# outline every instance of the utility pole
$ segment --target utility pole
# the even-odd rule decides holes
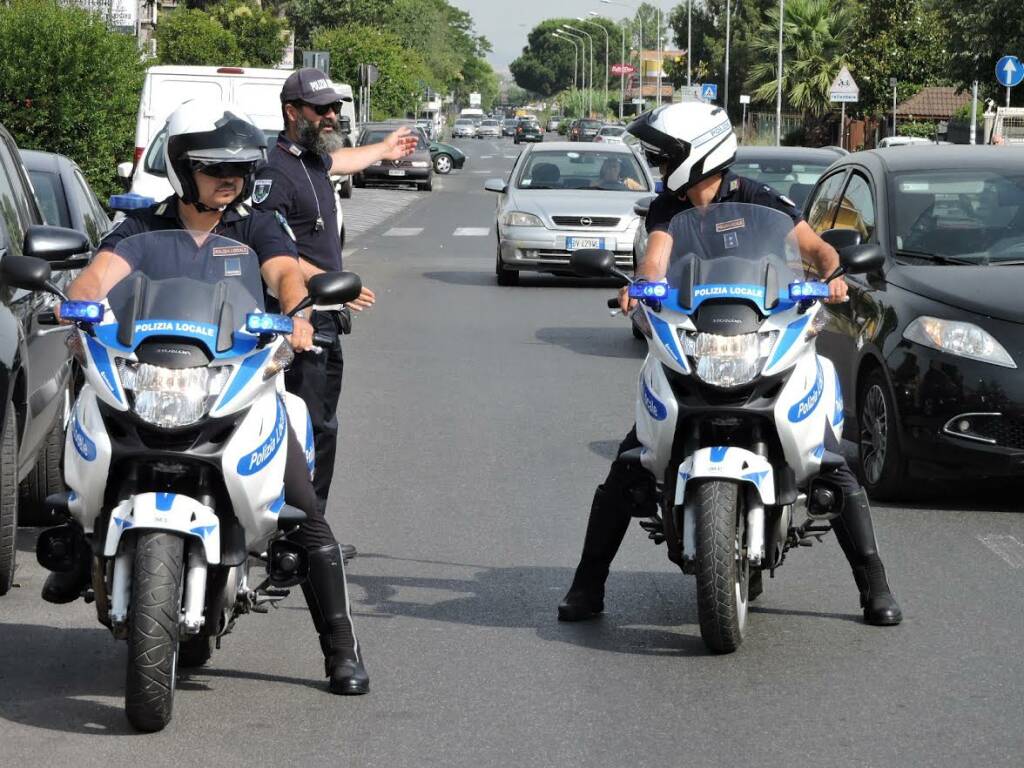
[[[894,77],[889,78],[889,83],[893,90],[893,103],[892,126],[892,137],[897,135],[896,121],[897,99],[897,86],[898,80]]]
[[[692,84],[691,80],[692,66],[692,0],[687,0],[687,85],[689,88]]]
[[[723,104],[728,115],[729,109],[729,84],[730,62],[730,27],[731,5],[731,0],[726,0],[726,30],[725,53],[724,78],[724,93]]]
[[[783,36],[784,14],[784,0],[780,0],[779,11],[779,34],[777,68],[777,94],[776,117],[776,146],[781,146],[781,117],[782,95],[783,67]]]

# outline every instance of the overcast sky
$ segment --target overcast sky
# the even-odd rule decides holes
[[[487,58],[496,70],[507,70],[509,63],[520,55],[529,31],[541,21],[548,18],[578,16],[586,15],[588,11],[595,10],[612,19],[618,19],[630,15],[630,9],[623,6],[602,5],[599,0],[516,0],[510,3],[499,0],[449,0],[451,4],[469,12],[474,20],[476,30],[490,41],[494,50]],[[671,4],[665,3],[666,13]]]

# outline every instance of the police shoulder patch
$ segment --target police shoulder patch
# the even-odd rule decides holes
[[[273,179],[257,179],[254,183],[252,199],[255,204],[259,204],[265,201],[269,196],[273,183]]]

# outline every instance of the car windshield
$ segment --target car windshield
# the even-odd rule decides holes
[[[228,352],[237,342],[255,339],[244,331],[247,313],[264,311],[263,284],[257,254],[245,244],[221,236],[184,230],[162,230],[134,235],[118,242],[112,250],[132,266],[132,271],[112,288],[107,298],[116,326],[106,330],[123,346],[131,346],[128,341],[154,335],[201,337],[212,355]],[[117,327],[128,323],[135,333],[117,333]]]
[[[625,129],[622,127],[609,126],[605,126],[600,130],[599,135],[606,136],[620,136],[624,133]]]
[[[790,217],[774,209],[749,204],[722,203],[700,208],[692,208],[676,215],[668,225],[672,244],[667,280],[670,290],[668,303],[686,310],[705,300],[737,298],[752,299],[764,310],[769,311],[780,301],[788,300],[788,284],[816,278],[802,263],[794,231],[795,224]]]
[[[486,120],[482,121],[482,126],[497,127],[499,123],[495,120]]]
[[[555,150],[536,151],[530,155],[518,177],[517,187],[521,189],[544,189],[610,191],[649,191],[647,179],[634,155],[628,152]]]
[[[738,158],[730,169],[736,174],[770,186],[781,194],[790,197],[798,208],[802,207],[817,181],[829,166],[830,162],[814,163],[796,159],[778,158],[765,159],[749,158]]]
[[[971,264],[993,264],[1024,261],[1024,173],[997,169],[956,169],[952,170],[903,172],[891,174],[890,187],[894,217],[892,228],[896,252],[952,258]]]
[[[467,119],[458,119],[455,121],[455,125],[472,125],[474,121]]]

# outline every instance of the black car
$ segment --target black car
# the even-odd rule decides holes
[[[66,285],[67,274],[55,270],[84,265],[84,260],[64,261],[75,254],[87,254],[90,246],[86,237],[77,231],[46,226],[13,138],[0,126],[0,205],[5,213],[0,219],[0,281],[3,285],[0,313],[0,504],[0,596],[12,586],[15,562],[15,531],[20,515],[23,523],[41,523],[45,496],[63,490],[61,467],[65,419],[70,410],[71,359],[65,343],[67,328],[51,324],[54,299],[47,294],[9,288],[6,277],[18,275],[26,265],[16,257],[36,256],[53,261],[54,281],[60,287]]]
[[[544,134],[537,123],[532,120],[520,120],[516,128],[514,136],[514,144],[518,144],[521,142],[543,142],[544,138]]]
[[[599,132],[603,125],[602,121],[593,119],[581,119],[575,127],[575,139],[570,134],[570,140],[588,142],[592,142]]]
[[[834,161],[848,154],[845,150],[837,147],[818,148],[758,146],[743,146],[738,148],[736,159],[730,170],[735,173],[770,186],[793,201],[798,208],[802,208],[807,197],[822,174]]]
[[[823,175],[805,204],[805,215],[810,225],[834,245],[872,244],[884,253],[884,267],[874,273],[848,277],[850,302],[828,306],[828,320],[818,348],[835,362],[843,391],[848,435],[858,442],[864,483],[871,494],[884,498],[910,495],[918,480],[963,477],[1021,476],[1024,471],[1024,224],[1024,153],[1001,147],[910,146],[902,149],[860,152],[843,157]]]
[[[362,146],[382,141],[400,125],[407,125],[418,137],[417,147],[412,154],[399,160],[380,160],[355,175],[353,180],[356,187],[364,187],[368,183],[386,182],[391,183],[413,183],[422,191],[432,191],[433,162],[429,147],[429,143],[423,131],[408,122],[366,124],[362,127],[357,146]]]
[[[74,229],[86,235],[94,248],[111,227],[110,219],[76,163],[63,155],[32,150],[21,150],[21,156],[32,183],[37,202],[47,224]]]

